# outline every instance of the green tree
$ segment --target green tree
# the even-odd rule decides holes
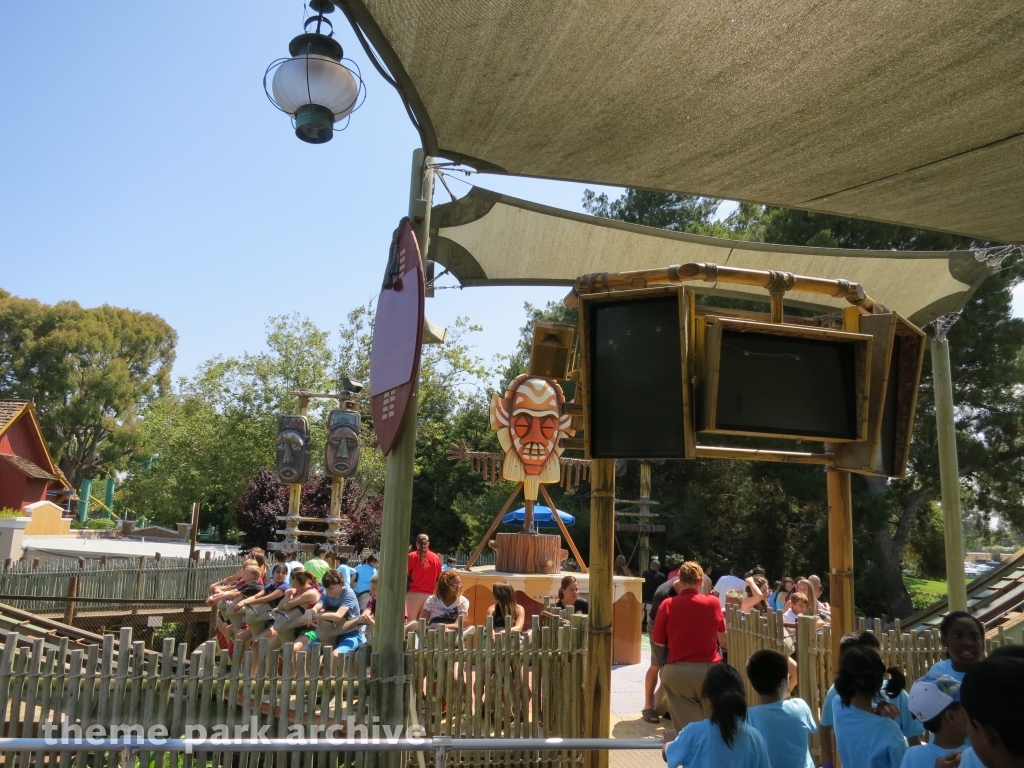
[[[968,496],[967,514],[995,515],[1024,527],[1024,402],[1019,394],[1024,390],[1024,320],[1011,316],[1012,290],[1024,276],[1020,258],[1004,263],[973,295],[948,335],[956,406],[958,460],[963,493]],[[927,354],[919,394],[908,479],[889,483],[872,477],[855,479],[855,522],[871,542],[861,550],[865,563],[878,568],[864,572],[880,583],[889,612],[906,617],[914,608],[902,578],[904,559],[913,534],[928,535],[917,523],[921,514],[940,498],[940,487],[931,358]],[[947,250],[982,245],[954,235],[784,209],[767,210],[764,233],[768,242],[839,247],[910,250]]]
[[[233,522],[235,502],[248,482],[262,467],[273,466],[277,416],[297,411],[297,399],[289,393],[299,389],[334,391],[344,371],[338,351],[332,346],[330,335],[298,315],[271,317],[267,324],[266,350],[231,358],[215,358],[203,364],[195,376],[180,381],[174,393],[146,410],[139,430],[145,450],[132,465],[123,487],[125,506],[165,524],[184,520],[193,501],[202,502],[201,525],[215,524],[224,533]],[[310,403],[310,424],[314,446],[324,444],[326,411],[331,403],[316,399]]]
[[[215,358],[202,366],[196,376],[181,381],[174,394],[148,408],[140,428],[146,454],[138,456],[123,487],[128,507],[168,524],[184,519],[192,501],[203,502],[202,525],[216,524],[224,532],[234,523],[236,503],[261,468],[273,466],[277,415],[296,412],[297,399],[289,393],[298,389],[336,391],[344,374],[368,384],[373,315],[368,307],[353,310],[335,338],[299,315],[270,318],[267,327],[267,345],[264,351],[231,358]],[[416,474],[414,484],[414,528],[427,531],[439,548],[455,549],[461,544],[467,529],[454,510],[454,499],[462,493],[482,493],[483,481],[463,467],[453,471],[445,454],[451,443],[464,438],[473,443],[490,436],[482,387],[490,373],[472,353],[469,337],[479,329],[461,318],[454,323],[444,344],[424,346],[421,361]],[[367,385],[360,398],[363,421],[361,456],[352,508],[368,516],[361,528],[372,529],[373,505],[383,492],[385,460],[377,447]],[[312,482],[320,473],[321,453],[326,437],[326,413],[333,405],[330,401],[312,400],[309,410],[312,448]],[[380,534],[364,533],[367,544]]]
[[[158,315],[109,306],[86,309],[71,301],[48,305],[0,290],[0,398],[20,398],[33,400],[52,457],[70,482],[77,488],[83,478],[110,474],[140,449],[139,418],[142,411],[160,401],[167,389],[178,334]]]

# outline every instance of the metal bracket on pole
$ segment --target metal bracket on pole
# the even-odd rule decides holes
[[[448,737],[433,737],[432,744],[435,750],[435,768],[446,768],[446,762],[447,752],[451,744],[451,739]]]

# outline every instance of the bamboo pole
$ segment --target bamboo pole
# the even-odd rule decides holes
[[[486,546],[490,538],[500,523],[502,518],[507,512],[523,487],[523,483],[519,482],[516,486],[492,522],[488,530],[485,534],[465,566],[465,570],[469,570],[473,565]]]
[[[937,338],[929,340],[932,358],[934,391],[936,404],[936,418],[944,531],[949,611],[967,610],[967,603],[962,532],[962,519],[956,436],[955,415],[948,341],[945,337],[945,333],[937,329]]]
[[[638,549],[639,547],[638,574],[648,569],[650,558],[650,535],[645,526],[650,522],[651,466],[649,462],[643,461],[640,464],[640,503],[639,508],[641,529],[639,535]]]
[[[839,647],[842,637],[856,628],[854,585],[854,566],[851,473],[833,468],[827,468],[826,475],[828,510],[829,559],[830,574],[829,593],[831,604],[832,652],[835,659],[839,659]],[[860,331],[859,314],[855,308],[846,308],[844,312],[844,330],[855,333]]]
[[[190,553],[189,557],[193,559],[196,552],[199,521],[199,516],[200,506],[199,502],[194,502],[192,506],[191,528],[190,535]]]
[[[721,266],[709,263],[691,263],[663,268],[615,273],[599,273],[584,275],[576,280],[573,290],[562,302],[568,307],[576,306],[579,294],[604,292],[620,289],[639,289],[660,285],[669,285],[692,281],[698,281],[745,285],[768,289],[784,281],[786,290],[832,296],[844,299],[867,313],[882,313],[887,310],[869,297],[860,284],[844,280],[816,278],[771,271],[754,270]]]
[[[610,713],[612,645],[615,471],[614,459],[593,459],[591,467],[591,545],[590,550],[588,655],[586,695],[585,736],[603,738],[610,737]],[[608,768],[608,751],[590,751],[585,754],[585,768]]]
[[[331,567],[336,567],[339,559],[337,548],[340,543],[342,506],[345,478],[341,477],[332,477],[330,510],[328,520],[328,529],[326,533],[326,537],[328,544],[328,556]]]
[[[838,659],[838,644],[843,636],[855,629],[853,535],[851,481],[851,473],[829,468],[826,473],[828,508],[829,558],[830,571],[829,592],[830,599],[834,658]]]

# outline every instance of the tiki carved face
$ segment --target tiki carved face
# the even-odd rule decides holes
[[[304,416],[283,416],[278,418],[278,434],[275,442],[277,475],[280,482],[291,484],[301,484],[306,482],[308,478],[310,455],[308,421]]]
[[[340,477],[348,477],[354,474],[358,464],[360,452],[360,415],[358,411],[345,409],[337,409],[330,412],[328,419],[328,434],[325,452],[325,471],[329,476]]]
[[[560,437],[575,434],[570,427],[571,417],[560,414],[564,396],[557,382],[524,374],[513,380],[502,399],[496,394],[492,397],[491,426],[496,431],[505,454],[502,474],[505,479],[525,482],[527,499],[535,499],[539,483],[557,482],[560,476],[559,457],[563,450],[557,445]]]

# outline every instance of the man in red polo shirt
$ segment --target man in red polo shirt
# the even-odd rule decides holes
[[[406,606],[410,621],[416,621],[427,598],[435,592],[436,584],[442,570],[441,558],[429,548],[429,537],[425,534],[419,534],[416,540],[416,548],[409,553],[407,571],[409,584],[406,597]]]
[[[656,658],[662,659],[661,681],[665,691],[674,729],[681,731],[687,724],[704,719],[708,715],[704,711],[700,692],[706,673],[711,666],[722,661],[720,649],[726,647],[726,627],[720,602],[716,596],[699,594],[705,576],[699,564],[687,561],[680,567],[678,577],[681,589],[678,595],[663,602],[659,608],[651,636],[653,665]]]

